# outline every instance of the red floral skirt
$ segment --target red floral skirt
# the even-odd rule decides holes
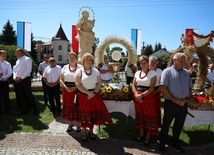
[[[78,105],[77,107],[74,103],[74,100],[75,92],[69,92],[65,89],[63,87],[62,94],[62,104],[63,108],[62,109],[62,118],[63,120],[74,121],[74,120],[78,121]]]
[[[135,118],[136,128],[145,130],[146,131],[150,134],[156,136],[160,135],[159,134],[158,128],[159,124],[159,120],[158,116],[157,111],[155,100],[155,97],[154,92],[153,92],[148,95],[143,97],[143,103],[138,102],[136,99],[137,98],[134,98],[135,108],[136,116]],[[139,94],[143,92],[139,91],[138,91]]]
[[[105,105],[105,104],[102,99],[99,93],[96,94],[93,98],[89,100],[87,99],[87,95],[80,92],[79,91],[78,95],[79,111],[78,116],[80,120],[81,126],[82,127],[87,128],[85,127],[92,128],[94,124],[95,125],[101,125],[107,122],[111,124],[113,124],[112,120]]]

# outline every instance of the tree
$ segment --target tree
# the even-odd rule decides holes
[[[38,65],[38,58],[37,60],[38,56],[37,58],[38,54],[35,48],[36,48],[36,43],[38,43],[34,40],[33,33],[31,33],[31,52],[29,52],[29,53],[36,64]]]
[[[15,32],[13,28],[13,26],[8,19],[7,22],[3,27],[2,34],[0,36],[0,44],[9,45],[16,45],[16,37]]]
[[[145,48],[145,42],[143,42],[143,45],[141,49],[141,55],[143,55]]]
[[[153,53],[153,48],[151,44],[149,45],[147,45],[144,50],[143,53],[143,55],[149,56],[150,55]]]
[[[156,43],[154,48],[154,52],[158,51],[158,50],[162,49],[162,44],[161,46],[160,41],[158,44]]]
[[[157,67],[163,70],[163,69],[167,68],[169,57],[170,59],[170,55],[162,54],[160,55],[158,55],[157,58],[158,62]]]

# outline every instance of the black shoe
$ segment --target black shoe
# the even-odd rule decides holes
[[[97,139],[96,138],[95,134],[93,132],[92,135],[89,131],[88,136],[93,140]]]
[[[67,132],[71,132],[73,129],[73,125],[69,125],[66,131]]]
[[[137,137],[135,141],[138,142],[142,141],[145,137],[145,135]]]
[[[185,153],[185,152],[179,144],[176,144],[172,142],[171,144],[173,148],[177,151],[181,153]]]
[[[144,146],[148,146],[150,142],[150,138],[149,140],[145,140],[143,144]]]
[[[81,138],[82,142],[86,142],[87,141],[87,137],[84,136]]]
[[[69,128],[65,131],[67,132],[71,132],[72,130],[72,128]]]
[[[81,132],[81,129],[77,129],[76,132],[79,132],[77,133]]]

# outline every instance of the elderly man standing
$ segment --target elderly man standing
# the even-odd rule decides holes
[[[9,84],[8,80],[11,76],[12,75],[12,71],[11,64],[7,61],[6,60],[7,55],[6,51],[2,50],[0,50],[0,104],[2,100],[4,104],[5,112],[3,112],[7,115],[8,114],[10,114],[10,107],[9,90]],[[0,116],[1,114],[2,110],[1,108],[1,104],[0,106]]]
[[[169,127],[173,119],[174,119],[173,130],[172,128],[173,137],[171,143],[172,147],[176,149],[178,151],[182,153],[184,153],[185,152],[179,144],[179,139],[181,131],[183,127],[188,110],[188,102],[191,97],[191,90],[193,86],[191,78],[189,73],[188,70],[184,69],[185,61],[185,55],[182,53],[176,53],[173,57],[173,66],[166,68],[162,73],[161,79],[160,82],[160,89],[163,94],[165,99],[164,108],[164,115],[163,122],[160,134],[160,141],[159,150],[162,152],[166,151],[165,150],[165,143],[166,145],[168,135]]]
[[[15,53],[18,59],[14,68],[13,75],[13,77],[15,84],[17,96],[18,97],[21,104],[21,108],[22,112],[18,115],[24,115],[28,113],[31,108],[32,108],[33,112],[34,115],[38,115],[37,105],[32,93],[31,82],[30,76],[32,71],[32,60],[31,58],[24,55],[24,50],[20,48],[18,48]]]
[[[45,68],[43,75],[43,79],[44,81],[47,85],[47,91],[49,99],[49,103],[51,107],[51,114],[59,116],[60,115],[62,110],[61,109],[60,92],[60,82],[61,66],[57,65],[56,63],[56,59],[52,57],[49,60],[49,66]]]
[[[38,71],[41,76],[43,75],[44,71],[47,66],[49,66],[49,61],[48,61],[50,57],[49,54],[44,54],[43,59],[44,57],[44,61],[39,64]],[[42,81],[41,79],[43,89],[44,101],[45,105],[47,105],[48,99],[47,90],[47,86],[43,79],[43,77],[42,77]]]

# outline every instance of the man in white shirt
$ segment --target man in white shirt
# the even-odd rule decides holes
[[[11,64],[7,61],[6,60],[7,55],[6,51],[2,50],[0,50],[0,114],[1,116],[2,109],[1,105],[1,101],[3,101],[4,105],[5,112],[3,113],[7,114],[5,115],[10,114],[10,107],[9,90],[9,84],[8,80],[11,76],[12,75],[12,71]]]
[[[42,76],[46,67],[49,66],[49,62],[48,61],[50,57],[50,55],[48,54],[44,54],[43,59],[44,57],[44,61],[39,64],[38,71],[41,76]],[[43,77],[41,80],[43,89],[44,101],[45,105],[47,105],[48,99],[47,90],[47,86],[43,79]]]
[[[51,57],[49,60],[49,66],[46,67],[43,74],[43,79],[44,81],[47,85],[47,89],[48,97],[51,108],[51,113],[55,115],[56,113],[58,116],[60,115],[62,110],[61,109],[60,92],[60,80],[61,68],[60,66],[56,64],[56,62],[55,58]]]
[[[18,48],[15,53],[18,59],[14,68],[15,69],[13,72],[13,78],[16,86],[15,86],[17,91],[16,92],[18,97],[21,104],[21,108],[22,112],[18,115],[24,115],[28,113],[31,108],[32,108],[34,116],[35,115],[39,114],[38,113],[36,102],[32,94],[31,83],[30,74],[31,76],[32,66],[32,62],[31,58],[24,55],[24,50],[20,48]]]

